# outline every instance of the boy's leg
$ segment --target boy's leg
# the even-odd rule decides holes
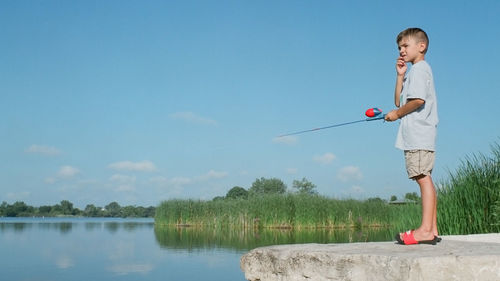
[[[430,175],[422,175],[415,178],[415,179],[419,185],[421,191],[422,207],[422,219],[421,226],[415,230],[414,236],[417,241],[432,240],[437,233],[437,218],[436,211],[437,201],[435,188],[433,184],[432,179]]]
[[[434,236],[439,236],[437,225],[437,193],[436,196],[434,207],[433,224],[433,228],[432,233],[433,231]]]
[[[405,151],[405,156],[406,166],[409,178],[415,180],[419,185],[421,193],[422,207],[422,219],[420,227],[414,231],[414,236],[417,241],[431,240],[438,235],[437,224],[437,198],[435,188],[430,174],[431,174],[434,164],[434,152],[419,150],[415,150],[411,151]],[[400,234],[401,238],[403,234]]]

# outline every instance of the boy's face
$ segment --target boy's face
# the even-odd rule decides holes
[[[407,36],[407,37],[402,38],[398,45],[399,52],[404,61],[407,62],[415,63],[423,59],[424,55],[425,45],[425,43],[416,41],[415,38]]]

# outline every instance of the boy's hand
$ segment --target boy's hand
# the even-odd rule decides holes
[[[399,117],[397,113],[397,110],[393,110],[391,111],[385,115],[385,121],[389,121],[390,122],[395,121],[399,119]]]
[[[389,122],[398,120],[399,119],[416,110],[425,104],[425,100],[419,98],[415,98],[413,99],[408,99],[406,104],[399,108],[400,109],[393,110],[386,114],[385,118],[385,121],[389,121]]]
[[[402,56],[401,56],[397,58],[396,69],[398,75],[402,75],[403,76],[406,72],[407,70],[407,66]]]

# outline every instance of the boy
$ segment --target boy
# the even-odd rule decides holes
[[[402,233],[396,234],[396,240],[401,244],[407,245],[412,244],[434,244],[438,241],[437,220],[436,216],[437,200],[435,188],[431,177],[435,156],[435,141],[438,121],[436,97],[432,72],[430,67],[424,59],[428,48],[429,41],[426,33],[421,28],[408,28],[400,33],[396,39],[400,55],[397,60],[396,66],[397,78],[395,89],[395,104],[398,109],[389,112],[385,117],[386,122],[401,119],[400,125],[396,141],[396,147],[404,151],[407,171],[409,178],[416,181],[420,187],[422,203],[422,220],[419,228]],[[408,72],[406,63],[411,63],[412,67]]]

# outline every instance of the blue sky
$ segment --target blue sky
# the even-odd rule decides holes
[[[249,188],[256,178],[279,178],[291,188],[293,180],[305,177],[316,185],[319,194],[339,198],[400,197],[409,192],[419,192],[416,184],[407,179],[402,152],[394,147],[398,123],[367,122],[280,139],[274,137],[284,133],[362,119],[367,108],[379,107],[386,112],[392,109],[397,51],[395,37],[404,28],[417,26],[426,30],[430,38],[427,60],[433,69],[438,99],[440,123],[438,129],[436,168],[433,177],[436,182],[445,180],[465,156],[478,152],[489,153],[491,144],[499,140],[500,128],[498,113],[500,102],[498,82],[500,1],[288,1],[0,1],[0,117],[0,201],[11,203],[19,200],[37,206],[69,200],[82,209],[87,203],[103,206],[114,200],[122,205],[156,205],[162,200],[174,198],[210,199],[224,194],[235,185]]]

